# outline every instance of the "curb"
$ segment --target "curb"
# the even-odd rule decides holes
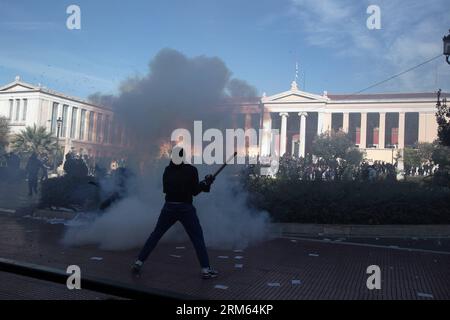
[[[408,237],[437,238],[450,237],[450,225],[331,225],[309,224],[285,223],[273,223],[271,226],[271,232],[283,236],[330,236],[362,238],[369,237],[389,238]]]

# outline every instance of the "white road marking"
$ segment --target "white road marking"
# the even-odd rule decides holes
[[[215,285],[214,288],[223,290],[227,290],[228,288],[228,286],[222,285]]]
[[[281,286],[280,283],[276,282],[272,282],[274,283],[268,283],[266,284],[270,287],[280,287]]]
[[[101,257],[91,257],[90,260],[98,261],[102,261],[104,259]]]
[[[418,297],[425,298],[429,298],[433,299],[434,298],[432,294],[427,293],[423,293],[419,292],[417,293]]]
[[[301,284],[301,280],[292,280],[291,283],[293,285],[300,285]]]
[[[177,255],[170,255],[171,257],[176,258],[180,258],[183,256]]]
[[[0,213],[4,213],[13,214],[17,211],[15,210],[3,208],[0,208]]]
[[[235,264],[235,268],[243,268],[243,264]]]

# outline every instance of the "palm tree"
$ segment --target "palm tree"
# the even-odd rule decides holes
[[[16,152],[24,154],[29,154],[35,152],[38,154],[46,153],[52,155],[56,148],[56,138],[52,136],[52,134],[48,132],[45,127],[38,127],[35,125],[32,127],[27,127],[19,133],[13,136],[11,143],[12,149]]]

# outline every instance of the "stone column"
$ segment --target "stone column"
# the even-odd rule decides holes
[[[349,113],[345,113],[344,111],[343,116],[343,130],[345,133],[349,133]]]
[[[246,113],[245,116],[245,123],[244,127],[245,131],[246,131],[252,128],[252,114],[248,113]],[[245,138],[245,154],[248,156],[250,152],[250,141],[248,137],[246,135]]]
[[[89,124],[90,112],[92,111],[86,110],[85,117],[84,135],[84,141],[89,141],[88,136],[89,138]]]
[[[95,125],[95,114],[94,112],[89,110],[87,116],[87,124],[88,122],[87,131],[87,137],[89,142],[93,142],[96,140],[94,139],[95,131],[94,133],[95,128],[94,123]],[[89,134],[91,139],[89,141]]]
[[[289,115],[288,114],[288,113],[283,112],[285,113],[280,113],[281,119],[281,123],[280,142],[280,156],[281,156],[285,155],[286,151],[287,141],[287,119]]]
[[[367,147],[366,143],[367,135],[367,113],[361,113],[360,135],[360,143],[359,148],[365,149]]]
[[[418,131],[419,129],[418,137],[418,141],[421,142],[428,142],[427,139],[427,114],[425,113],[419,113],[419,126]]]
[[[306,140],[306,121],[307,113],[305,112],[301,112],[298,114],[300,118],[300,127],[299,146],[299,157],[303,157],[304,158],[306,154],[305,150]]]
[[[321,135],[323,133],[324,129],[323,130],[324,120],[324,113],[322,112],[318,112],[318,118],[317,131],[317,135]]]
[[[252,114],[248,113],[246,113],[245,116],[245,130],[247,130],[251,128],[252,126]]]
[[[80,121],[81,115],[81,109],[78,107],[76,110],[76,119],[74,135],[74,140],[79,140]]]
[[[400,112],[399,115],[399,119],[398,138],[398,145],[399,149],[403,149],[405,146],[405,114],[404,112]]]
[[[271,136],[272,121],[270,112],[266,111],[263,113],[262,126],[263,131],[261,137],[260,155],[263,156],[270,156]]]
[[[385,141],[386,123],[386,113],[379,113],[379,141],[378,148],[380,149],[384,149],[385,147]]]
[[[322,133],[325,133],[331,131],[332,127],[332,113],[324,113],[323,116],[323,120]]]
[[[57,103],[57,119],[60,118],[62,118],[63,108],[63,104],[59,103]]]
[[[64,140],[64,154],[66,154],[72,150],[72,140],[70,137],[70,132],[72,129],[72,113],[73,107],[69,106],[67,106],[67,119],[63,120],[66,122],[66,130]]]
[[[67,115],[66,124],[67,122],[66,129],[66,140],[70,140],[71,139],[70,135],[72,127],[72,112],[74,107],[72,106],[68,106],[67,111]]]
[[[93,124],[92,141],[93,143],[97,143],[97,134],[98,118],[98,114],[99,113],[95,112],[93,118]]]

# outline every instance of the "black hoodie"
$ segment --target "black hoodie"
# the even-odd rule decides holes
[[[193,196],[197,196],[201,192],[210,192],[210,186],[203,181],[199,182],[198,170],[192,165],[183,163],[178,166],[171,161],[169,165],[165,169],[163,176],[163,191],[166,195],[165,199],[168,202],[172,202],[193,203]]]

